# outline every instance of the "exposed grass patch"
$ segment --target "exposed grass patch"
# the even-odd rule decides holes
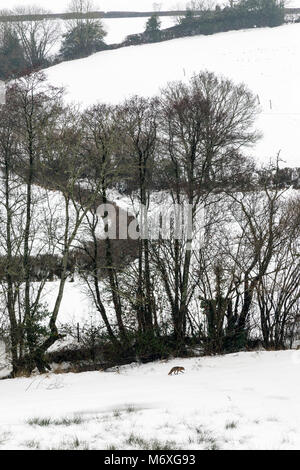
[[[4,445],[7,441],[9,438],[10,434],[9,432],[5,432],[1,434],[0,437],[0,445]]]
[[[52,424],[56,426],[64,426],[79,425],[83,423],[84,423],[84,419],[82,417],[78,416],[77,417],[69,418],[64,418],[52,421]]]
[[[196,427],[196,430],[195,428],[197,438],[196,439],[198,444],[200,444],[205,445],[206,450],[215,450],[219,449],[216,438],[213,436],[211,432],[206,430],[201,427]]]
[[[128,413],[132,413],[137,412],[137,409],[133,406],[135,405],[130,404],[128,406],[127,404],[126,411]]]
[[[136,413],[138,410],[135,406],[131,404],[128,404],[123,408],[113,410],[113,417],[116,418],[120,418],[124,412],[129,413]]]
[[[121,410],[117,409],[113,410],[113,417],[117,419],[119,419],[121,416]]]
[[[71,440],[67,441],[63,441],[59,444],[57,448],[53,448],[50,450],[90,450],[89,445],[87,441],[81,440],[76,436]]]
[[[77,416],[75,417],[69,418],[67,417],[59,419],[52,420],[51,418],[38,418],[40,417],[29,419],[26,423],[32,426],[39,426],[43,427],[52,426],[65,426],[78,425],[83,424],[84,420],[81,416]]]
[[[26,447],[32,449],[40,449],[40,443],[38,441],[34,440],[28,440],[30,441],[26,441],[22,444]]]
[[[227,430],[232,429],[236,429],[238,424],[237,422],[233,421],[228,421],[225,425],[225,429]]]
[[[125,444],[127,444],[133,447],[137,447],[135,446],[142,448],[146,448],[143,446],[146,446],[146,441],[142,438],[138,436],[137,436],[132,433],[127,439],[126,438]]]
[[[86,441],[81,441],[76,435],[73,440],[72,442],[71,440],[71,449],[78,449],[84,447],[86,449],[88,449],[88,445]]]
[[[164,441],[166,442],[159,441],[156,439],[150,441],[150,449],[148,450],[178,450],[180,449],[178,445],[177,445],[175,441]]]
[[[216,442],[215,442],[211,444],[207,447],[206,446],[206,450],[213,450],[217,451],[215,450],[220,450],[220,448]]]
[[[125,445],[128,445],[132,447],[138,447],[139,449],[146,450],[174,450],[174,449],[178,450],[179,448],[174,441],[165,441],[165,442],[154,439],[146,440],[140,437],[135,435],[132,433],[125,441]]]
[[[51,425],[51,419],[49,418],[42,418],[36,417],[38,418],[33,418],[28,420],[27,423],[28,424],[31,426],[37,426],[46,427]]]

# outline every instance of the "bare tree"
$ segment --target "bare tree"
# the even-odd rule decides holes
[[[22,20],[13,22],[12,25],[15,30],[22,45],[28,65],[33,70],[45,66],[49,59],[52,50],[60,38],[60,27],[58,22],[50,19],[35,19],[37,20],[26,21]],[[33,7],[18,7],[13,10],[13,15],[42,15],[50,12],[41,8],[32,6]]]
[[[168,162],[165,168],[169,173],[169,179],[170,191],[173,202],[179,205],[185,203],[191,209],[191,221],[192,227],[196,225],[198,209],[206,203],[209,193],[216,190],[228,176],[238,160],[240,151],[243,147],[254,144],[259,137],[257,132],[252,129],[257,109],[254,96],[242,85],[235,85],[228,80],[220,79],[211,73],[205,72],[193,77],[188,85],[181,83],[170,84],[163,92],[161,100],[161,108],[162,112],[161,125],[164,153]],[[176,337],[183,339],[189,301],[191,297],[189,292],[191,267],[193,253],[191,249],[195,235],[191,232],[182,245],[181,240],[174,240],[173,256],[174,288],[170,284],[167,274],[166,261],[159,260],[161,272],[170,299]]]
[[[43,74],[37,73],[18,80],[12,84],[8,92],[8,100],[4,108],[6,115],[1,136],[1,162],[3,170],[3,193],[5,197],[3,205],[3,221],[5,229],[1,238],[1,246],[7,253],[4,258],[4,276],[2,285],[10,323],[13,361],[13,374],[17,374],[19,370],[32,371],[36,366],[41,373],[50,368],[45,359],[45,353],[61,336],[56,325],[69,268],[70,253],[79,230],[98,193],[97,184],[88,192],[81,189],[80,183],[86,163],[84,157],[80,152],[82,136],[81,127],[75,113],[61,105],[62,90],[50,87],[46,84]],[[49,273],[50,266],[43,266],[38,282],[34,282],[34,259],[43,254],[61,256],[60,279],[53,309],[41,306],[41,300]],[[42,319],[49,322],[42,336],[37,334],[38,322]],[[51,190],[60,191],[60,202],[54,203]],[[54,175],[53,170],[57,161],[63,170]],[[41,189],[35,185],[42,180],[43,186],[50,189]]]
[[[279,250],[275,252],[271,265],[271,269],[264,277],[257,287],[257,300],[260,314],[261,328],[265,348],[272,348],[279,349],[287,347],[292,347],[294,336],[298,329],[300,317],[300,288],[299,239],[299,197],[281,201],[284,212],[284,217],[282,217],[282,227],[284,238]]]
[[[123,344],[127,344],[127,336],[122,313],[122,300],[118,285],[118,270],[115,264],[113,253],[116,241],[111,239],[108,232],[109,228],[107,218],[108,212],[104,211],[103,214],[97,213],[97,205],[109,205],[108,192],[109,188],[120,178],[121,169],[120,160],[117,155],[118,145],[117,127],[114,108],[106,105],[96,105],[85,112],[82,117],[82,124],[85,134],[83,144],[89,165],[92,170],[89,178],[98,188],[96,201],[92,215],[87,216],[87,222],[93,245],[86,244],[82,245],[91,262],[92,266],[90,275],[83,272],[84,277],[97,308],[100,313],[112,340],[117,344],[117,340],[109,322],[99,286],[100,280],[105,271],[109,281],[109,286],[121,341]],[[96,234],[101,220],[105,219],[103,244],[104,248],[104,256],[101,261],[105,265],[99,266],[100,245]]]
[[[153,330],[153,313],[152,291],[153,289],[151,285],[149,243],[145,215],[142,211],[147,211],[149,207],[149,201],[150,189],[149,185],[156,155],[157,145],[158,119],[159,110],[157,98],[151,100],[137,97],[133,97],[118,108],[118,114],[117,118],[119,131],[122,136],[125,143],[123,151],[129,156],[129,164],[132,172],[137,181],[138,190],[137,199],[140,206],[136,215],[140,222],[139,254],[138,261],[139,265],[136,298],[136,307],[138,322],[143,332],[147,331],[151,333]]]
[[[15,138],[15,115],[14,108],[8,100],[8,105],[1,107],[0,134],[0,154],[1,176],[1,205],[0,209],[1,217],[1,255],[2,259],[1,266],[1,285],[4,281],[4,290],[2,284],[1,289],[2,304],[4,304],[4,311],[8,314],[10,333],[12,363],[16,367],[19,355],[18,347],[20,340],[18,318],[16,311],[16,304],[18,296],[18,291],[20,287],[20,280],[17,275],[17,272],[20,267],[15,259],[15,255],[18,250],[19,240],[13,239],[17,237],[13,227],[13,215],[17,213],[19,215],[23,208],[22,201],[18,197],[14,197],[12,193],[17,191],[21,183],[16,180],[14,173],[14,166],[17,153],[17,142]]]
[[[51,250],[48,237],[43,235],[41,227],[43,220],[41,215],[38,223],[36,218],[39,206],[43,206],[43,198],[42,191],[34,190],[33,185],[34,174],[40,154],[45,129],[51,120],[56,120],[60,109],[57,105],[61,90],[53,89],[45,89],[42,76],[34,75],[11,83],[7,93],[7,103],[3,106],[1,126],[1,161],[2,171],[1,192],[3,192],[3,217],[1,221],[5,229],[1,234],[1,247],[4,252],[3,257],[3,268],[2,291],[5,299],[10,325],[12,351],[13,373],[16,374],[23,366],[22,362],[25,354],[25,341],[32,357],[35,339],[34,325],[36,318],[40,313],[40,300],[42,291],[45,284],[45,279],[38,285],[32,283],[32,253],[38,256],[46,247]]]
[[[212,11],[214,8],[214,2],[211,0],[192,0],[187,4],[186,8],[192,10],[192,11],[203,12]]]
[[[255,298],[256,292],[269,274],[273,272],[275,259],[288,241],[288,234],[284,207],[282,203],[283,196],[285,191],[270,185],[272,168],[265,173],[269,175],[263,183],[250,191],[230,192],[230,198],[233,202],[228,206],[232,219],[231,225],[235,228],[233,237],[230,233],[227,238],[223,235],[223,241],[218,248],[229,255],[231,262],[231,277],[235,292],[236,305],[232,311],[228,320],[228,335],[232,336],[233,342],[237,341],[240,345],[245,343],[250,320],[251,311],[255,308]]]
[[[100,21],[92,18],[83,18],[82,15],[86,15],[99,10],[97,3],[93,0],[71,0],[67,7],[67,12],[76,14],[78,17],[67,21],[69,29],[75,28],[77,26],[84,24],[90,24],[96,21]]]

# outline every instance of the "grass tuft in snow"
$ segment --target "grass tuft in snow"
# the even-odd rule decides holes
[[[89,445],[87,441],[81,440],[76,436],[74,436],[71,440],[67,441],[63,441],[59,444],[57,448],[53,448],[50,450],[89,450]]]
[[[136,448],[136,447],[143,450],[178,450],[179,448],[176,443],[177,442],[171,441],[167,441],[163,442],[156,439],[154,439],[146,440],[142,438],[131,433],[129,437],[125,440],[125,445],[128,446]]]
[[[66,417],[59,419],[52,420],[51,418],[38,418],[40,417],[29,419],[26,423],[32,426],[39,426],[43,427],[50,426],[65,426],[78,425],[83,424],[84,420],[81,416],[77,416],[75,417],[71,417],[73,418]]]
[[[116,408],[113,412],[113,417],[117,419],[119,419],[121,416],[121,410],[117,409]]]
[[[134,406],[134,405],[129,404],[128,406],[127,404],[126,412],[128,413],[132,413],[137,412],[137,410]]]
[[[238,425],[238,423],[234,421],[228,421],[225,425],[225,429],[227,430],[232,429],[236,429]]]
[[[105,449],[109,451],[114,451],[118,450],[117,447],[114,446],[114,445],[110,445]]]
[[[10,433],[8,432],[3,432],[5,433],[0,434],[0,445],[2,445],[6,443],[10,435]]]
[[[41,418],[38,417],[30,419],[26,422],[31,426],[37,426],[46,427],[51,425],[51,419],[49,418]]]
[[[159,441],[156,439],[150,441],[150,449],[148,450],[178,450],[181,448],[173,441],[167,441],[163,442]]]
[[[217,443],[217,439],[213,436],[211,432],[206,430],[201,427],[196,427],[195,432],[196,430],[196,436],[197,436],[196,440],[198,444],[202,444],[206,446],[205,448],[208,450],[216,450],[219,448]]]
[[[211,450],[213,451],[220,450],[220,448],[216,442],[215,442],[211,444],[207,447],[206,446],[206,450]]]
[[[129,404],[124,407],[126,408],[114,409],[113,412],[113,417],[117,419],[122,417],[122,413],[126,412],[127,413],[135,413],[139,410],[134,406],[135,405]]]
[[[84,419],[82,417],[78,416],[77,417],[71,418],[64,418],[56,420],[55,420],[51,423],[56,426],[64,426],[79,425],[83,423],[84,423]]]
[[[26,447],[32,449],[40,449],[40,443],[38,441],[34,440],[28,440],[30,441],[26,441],[22,444]]]
[[[72,442],[71,440],[71,447],[69,448],[77,449],[81,448],[79,449],[85,448],[83,449],[88,450],[89,447],[87,442],[85,441],[81,441],[76,435],[73,440]]]

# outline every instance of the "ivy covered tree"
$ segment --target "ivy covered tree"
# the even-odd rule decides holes
[[[0,80],[6,80],[12,78],[22,73],[27,67],[23,48],[15,32],[9,27],[5,27],[2,32],[1,36],[0,45]]]
[[[146,24],[146,28],[145,32],[149,37],[152,41],[158,41],[160,38],[160,34],[161,22],[159,18],[156,14],[153,14],[148,20]]]
[[[185,21],[189,21],[193,19],[195,15],[194,16],[194,11],[192,9],[188,8],[186,10],[185,17],[182,19]]]
[[[105,49],[106,45],[103,39],[107,33],[105,31],[101,22],[99,21],[95,21],[91,22],[81,22],[72,27],[63,36],[63,40],[60,51],[60,56],[65,60],[70,60],[85,57],[96,52]]]

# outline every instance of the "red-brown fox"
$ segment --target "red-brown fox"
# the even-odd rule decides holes
[[[176,366],[172,368],[168,374],[168,375],[172,375],[173,374],[178,375],[179,372],[183,373],[185,370],[185,368],[184,367],[180,367]]]

